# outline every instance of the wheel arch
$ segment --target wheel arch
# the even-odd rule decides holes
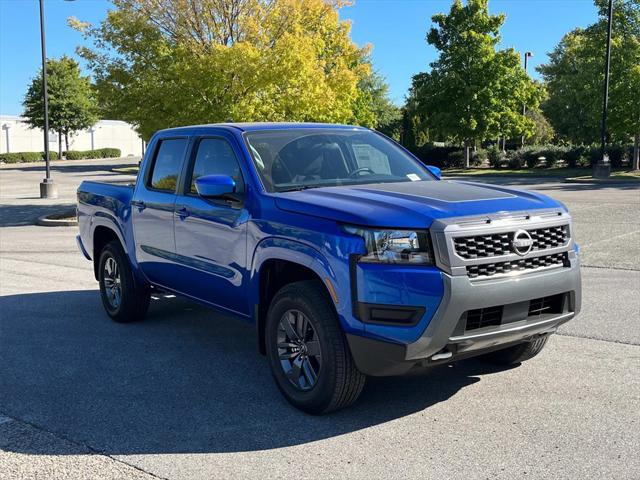
[[[325,292],[335,305],[337,299],[335,287],[335,275],[327,261],[318,251],[311,247],[296,241],[275,238],[265,240],[259,244],[254,255],[252,271],[252,284],[254,316],[260,354],[266,354],[265,331],[266,317],[271,301],[277,292],[286,285],[299,281],[308,280],[317,280],[322,284]]]
[[[98,277],[98,270],[100,259],[100,253],[106,244],[116,239],[121,245],[126,254],[126,247],[121,234],[113,226],[100,223],[94,227],[93,231],[92,240],[93,264],[94,268],[94,275],[97,281]]]

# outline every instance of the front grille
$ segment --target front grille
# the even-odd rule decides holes
[[[538,321],[541,316],[549,314],[554,315],[558,315],[565,312],[565,303],[566,293],[562,293],[554,295],[506,305],[493,306],[470,310],[463,314],[459,321],[463,326],[463,331],[468,331],[475,330],[487,327],[496,327],[525,320]]]
[[[471,310],[467,312],[466,326],[466,330],[473,330],[489,326],[495,326],[500,325],[502,320],[503,306],[495,306],[486,308]]]
[[[488,277],[495,275],[554,266],[564,266],[567,261],[567,253],[559,253],[555,254],[521,259],[511,261],[490,263],[478,265],[466,266],[468,278]]]
[[[529,306],[528,317],[552,313],[562,313],[565,294],[559,294],[552,296],[539,298],[531,300]]]
[[[457,237],[453,239],[455,251],[459,256],[465,259],[473,259],[507,255],[514,253],[511,246],[515,231],[485,235],[481,235],[465,237]],[[532,251],[546,250],[563,246],[567,244],[569,237],[569,229],[568,225],[561,225],[544,228],[532,229],[526,231],[531,235],[533,242]]]

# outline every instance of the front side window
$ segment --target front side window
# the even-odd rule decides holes
[[[195,185],[195,180],[199,177],[207,175],[227,175],[233,178],[236,184],[236,192],[241,194],[244,190],[242,176],[238,162],[231,146],[226,140],[217,138],[205,138],[199,142],[190,182],[190,193],[197,193]]]
[[[374,132],[368,130],[322,129],[291,129],[287,130],[260,131],[248,132],[245,136],[257,170],[267,191],[277,192],[318,187],[435,180],[425,167],[393,142]]]
[[[158,148],[152,171],[150,182],[150,186],[154,189],[171,192],[175,192],[178,178],[182,165],[187,145],[187,139],[169,139],[162,140]]]

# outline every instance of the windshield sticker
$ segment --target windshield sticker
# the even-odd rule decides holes
[[[410,179],[412,181],[420,181],[420,177],[416,174],[412,173],[408,174],[405,176]]]

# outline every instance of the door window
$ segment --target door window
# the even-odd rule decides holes
[[[150,187],[154,189],[175,192],[176,187],[179,174],[182,164],[187,144],[187,139],[170,139],[166,140],[162,140],[158,148],[150,180]]]
[[[244,190],[244,186],[241,171],[236,157],[231,146],[226,140],[217,138],[205,138],[199,142],[190,182],[190,193],[196,194],[195,180],[199,177],[207,175],[227,175],[233,178],[236,184],[236,192],[241,194]]]

